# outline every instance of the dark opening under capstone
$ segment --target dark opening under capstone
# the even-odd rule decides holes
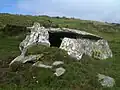
[[[102,39],[102,38],[90,35],[84,35],[72,32],[67,32],[61,31],[59,32],[55,31],[57,32],[53,31],[49,31],[48,34],[49,32],[49,41],[51,45],[49,46],[52,47],[58,47],[59,48],[61,44],[63,38],[65,38],[65,37],[74,39],[81,38],[93,40],[97,40]]]

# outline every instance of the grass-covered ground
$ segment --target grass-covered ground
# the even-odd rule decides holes
[[[2,27],[7,24],[15,24],[16,26],[16,23],[20,25],[30,26],[30,22],[34,21],[51,20],[53,23],[62,25],[60,26],[65,28],[67,24],[68,25],[67,27],[71,28],[75,28],[87,31],[101,36],[108,40],[110,47],[112,50],[113,54],[113,58],[110,58],[106,60],[97,60],[87,56],[84,56],[82,60],[78,61],[68,56],[65,51],[59,49],[54,47],[53,48],[45,47],[37,47],[39,48],[30,51],[29,54],[34,54],[34,50],[38,53],[43,53],[44,55],[41,59],[42,61],[47,62],[52,62],[56,60],[61,60],[65,62],[66,63],[62,66],[66,69],[66,73],[63,76],[59,77],[53,76],[54,70],[45,69],[39,68],[33,68],[31,67],[31,63],[24,64],[16,63],[10,67],[9,66],[10,61],[11,61],[20,54],[19,47],[18,49],[19,44],[25,37],[26,36],[21,34],[23,33],[19,32],[19,35],[5,34],[1,29],[0,36],[0,90],[120,90],[120,60],[119,62],[120,54],[120,30],[119,28],[120,26],[98,22],[94,22],[76,19],[60,18],[41,17],[33,16],[22,16],[5,14],[5,15],[1,14],[0,17],[1,27]],[[115,79],[116,83],[116,85],[112,88],[103,88],[98,82],[96,77],[97,73],[99,73],[107,75]],[[10,33],[12,31],[8,30],[9,34]]]

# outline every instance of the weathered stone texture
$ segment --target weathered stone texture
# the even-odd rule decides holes
[[[26,36],[25,40],[22,41],[19,46],[21,53],[21,55],[14,59],[11,63],[11,64],[16,61],[21,61],[21,59],[26,62],[26,60],[29,61],[33,59],[36,59],[34,58],[39,56],[35,55],[37,56],[27,56],[26,58],[26,53],[28,48],[33,46],[34,45],[42,44],[43,45],[50,46],[49,37],[50,39],[49,34],[49,32],[58,32],[65,33],[62,35],[68,34],[72,35],[76,35],[75,37],[71,37],[70,39],[69,35],[65,35],[69,37],[66,37],[62,36],[62,39],[60,37],[61,33],[59,36],[59,39],[58,37],[54,37],[54,38],[58,38],[58,39],[62,40],[60,47],[58,47],[65,50],[69,53],[67,54],[79,60],[81,59],[83,54],[85,54],[94,58],[101,59],[106,59],[110,57],[112,57],[112,52],[109,47],[108,42],[101,37],[90,33],[88,33],[84,31],[77,30],[64,28],[63,29],[59,28],[48,28],[50,29],[42,27],[41,27],[39,23],[33,23],[35,24],[31,27],[29,27],[27,28],[31,30],[30,34]],[[71,33],[68,33],[69,32]],[[71,34],[72,33],[74,34]]]
[[[97,41],[93,40],[85,39],[76,39],[64,38],[61,44],[60,48],[66,50],[70,56],[71,55],[73,57],[77,58],[79,60],[81,59],[83,54],[85,54],[91,56],[95,58],[102,59],[106,59],[110,57],[112,57],[112,53],[106,40],[101,39]]]
[[[32,30],[31,31],[30,35],[27,35],[25,39],[26,40],[24,40],[21,42],[19,47],[23,55],[24,54],[26,53],[26,49],[27,49],[33,45],[40,44],[50,46],[50,44],[48,40],[49,39],[49,35],[47,29],[43,28],[45,27],[40,27],[39,23],[35,23],[33,27],[27,27]]]

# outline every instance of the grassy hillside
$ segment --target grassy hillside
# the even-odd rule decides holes
[[[61,17],[63,18],[58,17],[38,16],[34,16],[26,15],[28,16],[21,15],[1,14],[0,15],[0,90],[120,90],[120,60],[119,62],[120,54],[120,25],[118,24],[114,24],[101,22],[85,20],[81,20],[72,18]],[[6,29],[2,29],[8,24],[13,25],[17,25],[25,27],[26,26],[30,26],[36,21],[41,23],[41,25],[48,27],[50,26],[55,27],[64,27],[73,28],[93,33],[101,36],[108,40],[110,47],[112,50],[113,54],[113,58],[110,58],[106,60],[97,60],[84,55],[83,59],[80,62],[76,61],[68,56],[65,51],[59,49],[54,47],[52,48],[44,47],[37,47],[40,49],[35,49],[29,53],[34,53],[33,51],[37,50],[38,53],[44,53],[44,57],[40,60],[46,61],[50,61],[61,60],[65,62],[64,66],[66,70],[66,73],[62,76],[58,78],[53,75],[53,71],[49,70],[50,69],[33,68],[29,67],[32,65],[30,63],[23,65],[17,63],[15,64],[11,67],[10,68],[8,64],[17,56],[21,54],[18,47],[20,42],[24,39],[27,32],[26,31],[24,32],[18,29],[13,30],[13,29],[8,28]],[[116,85],[112,88],[103,88],[98,82],[96,77],[97,73],[105,74],[114,78],[116,82]],[[7,29],[7,33],[5,32]],[[15,33],[18,32],[17,34]],[[32,78],[35,77],[37,78]]]

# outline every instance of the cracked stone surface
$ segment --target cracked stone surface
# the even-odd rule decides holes
[[[25,55],[28,48],[34,46],[32,45],[40,44],[48,46],[50,46],[49,40],[47,39],[49,39],[49,35],[47,29],[43,28],[45,27],[40,27],[40,24],[38,23],[34,23],[33,27],[29,27],[27,28],[31,29],[31,33],[28,35],[27,35],[25,39],[20,43],[19,48],[23,55]]]
[[[81,59],[83,54],[85,54],[92,57],[100,59],[108,59],[106,58],[112,57],[112,53],[106,40],[101,39],[96,41],[95,40],[83,39],[76,39],[64,38],[61,44],[60,48],[65,50],[69,53],[67,54],[78,59],[79,60]]]

